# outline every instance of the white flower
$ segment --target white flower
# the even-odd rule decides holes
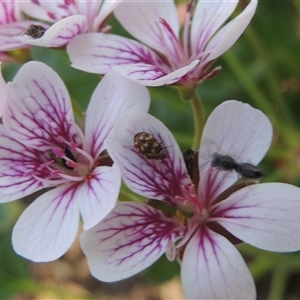
[[[23,41],[15,39],[15,37],[19,36],[26,31],[27,28],[32,24],[32,20],[26,20],[22,14],[20,8],[21,3],[19,1],[11,0],[10,1],[0,0],[0,55],[2,61],[10,61],[13,59],[3,53],[2,52],[28,47],[27,43],[24,43]],[[39,22],[35,22],[36,25],[42,26],[46,29],[50,26],[45,23]]]
[[[181,275],[184,293],[187,299],[254,299],[256,295],[254,281],[242,257],[233,244],[243,241],[263,250],[285,252],[300,250],[300,189],[294,186],[282,183],[249,184],[239,180],[239,174],[233,170],[225,170],[213,163],[215,153],[229,156],[238,163],[250,163],[257,166],[270,146],[272,138],[272,127],[267,117],[260,111],[240,102],[232,100],[223,103],[214,110],[208,119],[204,129],[199,151],[198,164],[193,168],[199,172],[200,181],[196,175],[191,182],[180,150],[170,131],[159,121],[146,113],[136,112],[126,114],[119,119],[106,143],[109,153],[120,169],[124,182],[135,192],[149,199],[147,203],[121,202],[95,227],[83,232],[81,239],[81,246],[87,258],[91,272],[98,279],[109,282],[123,279],[131,276],[152,264],[166,251],[168,259],[174,259],[176,254],[181,264]],[[139,145],[135,147],[133,142],[137,134],[142,132],[151,133],[153,147],[153,136],[158,143],[155,150],[164,151],[165,157],[160,159],[151,159],[145,155],[153,149],[141,139]]]
[[[67,49],[73,67],[89,72],[102,74],[113,68],[132,80],[148,86],[157,86],[175,83],[191,88],[196,86],[204,80],[215,75],[219,68],[209,69],[212,62],[230,48],[236,41],[247,27],[255,12],[258,0],[251,0],[249,4],[241,14],[224,26],[224,22],[230,17],[238,3],[238,0],[228,1],[224,0],[216,1],[206,1],[200,0],[195,7],[195,1],[190,1],[181,40],[179,21],[174,1],[148,1],[123,1],[114,11],[116,18],[131,35],[143,43],[138,42],[131,39],[111,34],[90,33],[78,36],[69,43]]]
[[[20,69],[13,82],[7,84],[8,96],[8,104],[3,119],[4,125],[0,125],[0,178],[0,202],[4,203],[18,199],[44,188],[52,188],[39,197],[22,213],[13,230],[13,245],[16,252],[25,257],[34,261],[48,261],[56,259],[65,253],[74,241],[78,228],[80,213],[84,223],[83,228],[88,229],[95,225],[114,207],[118,197],[121,180],[118,169],[107,156],[100,155],[105,149],[104,142],[119,116],[126,112],[139,110],[147,112],[150,102],[150,97],[146,88],[133,83],[112,71],[103,78],[92,95],[85,117],[84,132],[75,124],[71,102],[66,87],[60,78],[51,68],[40,62],[29,62]]]
[[[22,10],[28,15],[38,20],[42,20],[54,24],[38,38],[34,38],[30,35],[25,34],[17,36],[17,39],[27,44],[48,47],[59,47],[67,44],[76,35],[89,32],[102,32],[108,29],[106,25],[107,19],[114,9],[121,1],[109,0],[111,1],[103,0],[75,1],[66,1],[62,0],[50,1],[36,1],[32,0],[19,3]]]

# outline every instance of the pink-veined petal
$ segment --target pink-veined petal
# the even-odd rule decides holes
[[[33,17],[35,19],[43,20],[52,23],[62,20],[64,18],[78,14],[84,14],[85,11],[81,12],[81,9],[83,5],[90,7],[92,2],[96,1],[87,1],[89,2],[81,1],[67,1],[63,0],[47,1],[43,1],[29,0],[31,1],[22,2],[20,4],[23,12],[24,12],[29,16]]]
[[[198,64],[200,60],[194,60],[188,65],[164,75],[161,72],[156,66],[152,65],[140,64],[136,64],[128,65],[124,67],[119,66],[112,68],[117,72],[127,77],[131,80],[137,83],[147,86],[153,86],[153,87],[165,85],[169,85],[177,82],[178,81],[191,70],[195,68]]]
[[[119,166],[123,179],[130,189],[139,194],[148,198],[160,200],[164,200],[173,204],[174,196],[182,196],[181,186],[191,184],[179,147],[170,131],[166,128],[162,122],[148,114],[140,112],[134,112],[126,114],[119,119],[113,129],[112,134],[106,141],[107,149],[114,162]],[[146,132],[153,135],[159,143],[166,157],[162,159],[149,159],[138,151],[134,146],[134,137],[141,132]]]
[[[216,212],[216,216],[220,216],[216,220],[229,231],[238,238],[252,245],[265,250],[283,252],[300,250],[300,237],[299,233],[300,223],[300,188],[291,185],[282,183],[266,183],[260,184],[252,185],[239,190],[225,200],[221,202]]]
[[[184,294],[187,299],[255,299],[256,293],[254,281],[241,255],[235,247],[225,238],[209,229],[197,232],[189,242],[184,252],[181,269],[181,276]]]
[[[86,32],[87,28],[87,20],[85,16],[79,15],[73,15],[75,16],[70,16],[63,19],[59,21],[54,24],[48,29],[45,32],[40,38],[32,38],[31,36],[24,34],[15,38],[22,42],[27,44],[45,47],[58,47],[62,46],[66,44],[73,38],[77,35]]]
[[[231,157],[238,162],[257,164],[263,157],[267,151],[271,143],[272,137],[272,127],[270,122],[266,116],[260,111],[251,107],[247,104],[233,100],[224,102],[220,105],[212,112],[207,121],[202,136],[199,154],[199,165],[201,176],[205,180],[200,183],[202,190],[198,190],[203,195],[202,199],[208,204],[223,191],[239,179],[235,171],[231,171],[217,170],[213,173],[210,169],[214,154],[227,155]],[[209,172],[206,174],[202,173]]]
[[[17,74],[13,82],[7,84],[8,90],[8,99],[7,110],[3,117],[3,122],[9,132],[14,138],[28,146],[36,148],[42,151],[51,149],[53,145],[57,145],[59,137],[75,141],[80,145],[81,143],[75,130],[72,107],[68,92],[63,82],[56,72],[46,65],[40,62],[29,62],[22,67]]]
[[[21,13],[19,7],[19,2],[14,0],[10,1],[0,1],[0,23],[3,24],[11,23],[15,22],[21,18]]]
[[[20,7],[23,12],[29,16],[33,17],[34,19],[43,20],[52,23],[58,20],[63,17],[63,13],[65,17],[65,11],[64,11],[59,8],[59,7],[63,7],[64,0],[48,1],[37,1],[31,0],[29,1],[20,1]]]
[[[94,91],[87,109],[85,125],[85,132],[86,140],[90,149],[89,152],[95,159],[104,149],[104,141],[110,132],[117,119],[124,113],[132,111],[139,111],[148,112],[150,104],[150,94],[146,88],[130,81],[122,76],[113,71],[109,71],[102,79]]]
[[[251,0],[251,1],[241,14],[234,19],[222,28],[211,40],[208,44],[205,50],[207,51],[212,50],[212,51],[206,60],[210,61],[218,57],[228,50],[234,44],[244,31],[249,24],[256,10],[258,2],[257,0]]]
[[[13,230],[12,240],[14,249],[19,255],[36,262],[42,262],[51,261],[57,259],[61,256],[69,249],[75,238],[78,230],[79,222],[79,213],[78,204],[74,199],[76,192],[76,187],[72,185],[58,187],[47,192],[35,200],[22,214],[18,220]]]
[[[84,223],[83,229],[89,229],[94,226],[106,216],[114,207],[117,201],[120,189],[121,183],[121,178],[120,173],[117,167],[114,165],[111,167],[104,166],[98,167],[89,175],[90,178],[80,186],[76,192],[76,197],[78,200],[81,215],[83,219]]]
[[[114,13],[117,19],[130,34],[150,47],[164,54],[166,48],[172,48],[172,39],[167,35],[169,34],[165,27],[161,26],[160,22],[162,20],[166,21],[177,37],[179,32],[179,21],[174,1],[140,1],[136,2],[124,1],[115,9]]]
[[[23,48],[28,47],[28,44],[26,42],[19,39],[24,33],[28,27],[29,26],[33,24],[41,26],[47,29],[50,25],[39,22],[27,21],[19,21],[17,22],[0,25],[0,51],[8,51]]]
[[[213,2],[200,0],[197,4],[195,10],[193,17],[191,32],[191,41],[193,53],[199,53],[203,51],[206,44],[220,27],[229,17],[232,13],[238,4],[239,0],[230,1],[224,0]]]
[[[41,163],[45,162],[45,157],[43,157],[43,153],[34,149],[28,148],[16,140],[12,139],[2,124],[0,126],[0,179],[0,203],[2,203],[16,200],[33,193],[43,188],[51,186],[39,181],[32,176],[34,174],[39,177],[45,178],[49,172],[47,169],[39,169]],[[46,174],[42,173],[46,171]]]
[[[159,86],[173,83],[181,79],[184,75],[198,64],[200,60],[194,60],[186,66],[174,71],[167,65],[163,62],[157,54],[149,48],[140,43],[130,39],[111,34],[91,33],[79,35],[73,38],[67,46],[67,51],[73,67],[87,72],[104,74],[113,68],[119,73],[140,84],[148,86]]]
[[[67,51],[73,67],[89,72],[102,74],[108,72],[112,67],[117,66],[125,67],[128,65],[141,64],[153,66],[160,70],[161,74],[164,74],[163,70],[164,64],[157,54],[149,48],[140,43],[130,39],[112,34],[94,33],[87,33],[75,37],[67,46]]]
[[[259,110],[254,108],[247,104],[233,100],[224,102],[215,109],[208,118],[202,136],[199,153],[199,165],[200,167],[207,163],[211,163],[214,153],[218,153],[222,155],[228,155],[238,162],[245,162],[254,164],[258,164],[264,156],[269,148],[272,140],[272,126],[266,115]]]
[[[122,1],[116,0],[103,0],[100,6],[98,14],[95,18],[93,22],[93,26],[92,30],[95,32],[99,31],[100,28],[103,23],[109,16],[113,11],[121,2]]]
[[[233,184],[238,180],[238,176],[236,172],[228,172],[220,170],[214,168],[209,165],[205,166],[205,171],[201,172],[201,178],[199,182],[198,193],[198,198],[201,202],[204,207],[208,207],[217,197],[219,195]]]
[[[1,118],[6,107],[7,99],[7,88],[6,83],[3,77],[2,72],[1,61],[0,64],[0,96],[1,94],[0,103],[0,116]]]
[[[179,221],[172,217],[168,217],[162,212],[144,204],[128,202],[124,202],[117,205],[109,215],[99,224],[88,231],[84,231],[81,237],[81,246],[87,258],[91,273],[100,280],[107,282],[120,280],[131,276],[141,271],[149,266],[157,260],[166,250],[167,246],[170,241],[175,241],[182,237],[184,233],[184,227]]]

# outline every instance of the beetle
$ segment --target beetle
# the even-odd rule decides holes
[[[140,154],[146,157],[147,159],[162,160],[167,157],[165,153],[165,149],[162,146],[162,145],[153,134],[146,132],[138,132],[134,137],[134,146]]]

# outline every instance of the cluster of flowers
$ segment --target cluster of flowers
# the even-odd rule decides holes
[[[67,251],[75,239],[81,215],[83,222],[81,246],[88,260],[91,272],[96,278],[107,282],[121,280],[137,273],[152,264],[165,253],[169,260],[177,258],[181,266],[182,285],[186,297],[190,299],[254,299],[256,291],[253,279],[242,257],[234,245],[243,241],[265,250],[285,252],[300,250],[300,188],[284,183],[261,183],[251,180],[239,180],[241,176],[237,167],[227,167],[224,163],[245,163],[252,168],[260,162],[271,145],[272,127],[266,115],[249,105],[234,100],[226,101],[217,107],[207,119],[198,150],[189,152],[183,156],[172,134],[162,122],[147,113],[150,105],[150,96],[145,86],[175,84],[190,90],[206,79],[216,75],[220,68],[210,69],[212,62],[232,46],[248,25],[256,10],[257,1],[251,0],[241,14],[224,25],[239,1],[190,1],[181,35],[175,3],[171,1],[66,1],[0,1],[0,58],[8,63],[13,60],[9,51],[35,45],[45,47],[65,47],[73,66],[88,72],[105,74],[92,95],[85,116],[84,131],[75,123],[70,97],[62,80],[50,67],[40,62],[29,62],[23,65],[12,82],[7,83],[0,77],[2,125],[0,123],[0,203],[9,202],[47,188],[22,214],[14,227],[12,237],[14,249],[19,254],[36,262],[56,260]],[[112,12],[123,27],[134,37],[142,42],[108,33],[107,19]],[[132,191],[147,198],[146,202],[117,202],[122,179]],[[216,157],[230,160],[217,164]]]

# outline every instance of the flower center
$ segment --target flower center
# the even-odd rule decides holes
[[[47,184],[54,185],[77,181],[83,181],[89,176],[91,172],[96,166],[94,166],[95,160],[89,153],[82,149],[74,142],[69,142],[60,136],[57,141],[62,145],[53,147],[46,155],[49,160],[42,164],[33,175],[37,180],[44,182]]]
[[[55,156],[51,155],[59,166],[63,167],[57,169],[60,171],[58,175],[64,178],[74,180],[81,180],[88,176],[93,168],[94,160],[89,153],[81,149],[73,142],[69,143],[69,142],[64,141],[66,148],[64,149],[57,147],[53,147],[52,150],[54,155]],[[77,179],[73,178],[77,176]]]

